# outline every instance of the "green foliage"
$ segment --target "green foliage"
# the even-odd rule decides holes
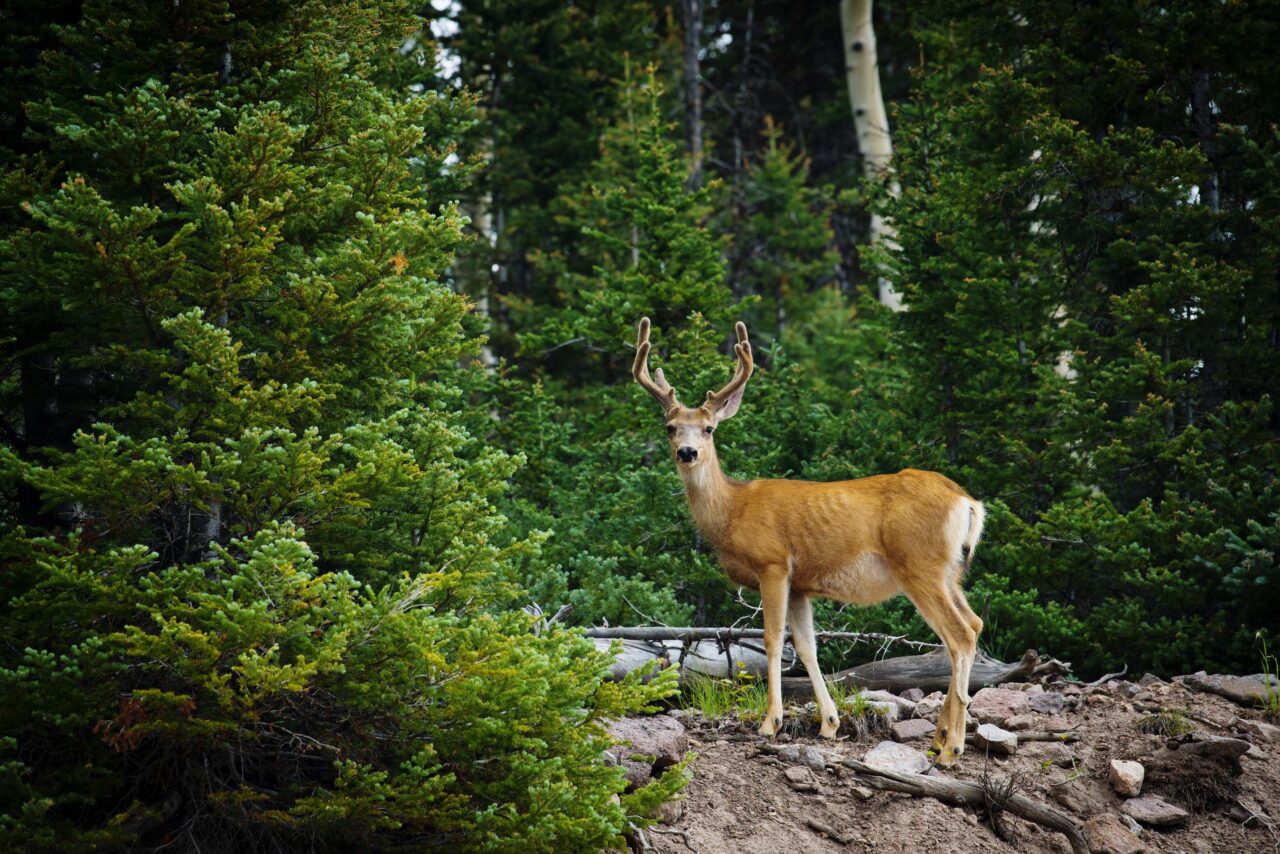
[[[522,460],[475,437],[488,412],[471,397],[486,382],[468,362],[481,344],[467,329],[470,304],[444,283],[465,224],[453,198],[469,167],[448,157],[472,119],[468,96],[430,91],[430,50],[419,45],[421,23],[402,2],[239,6],[191,1],[159,13],[142,3],[85,4],[82,17],[38,32],[49,47],[25,73],[40,86],[20,117],[28,142],[3,148],[6,231],[0,246],[0,342],[6,353],[0,400],[10,441],[0,454],[6,492],[0,535],[0,696],[0,833],[17,849],[366,849],[451,845],[470,850],[600,850],[684,784],[683,768],[618,805],[624,775],[603,763],[606,719],[647,708],[676,690],[674,673],[607,683],[609,657],[572,631],[533,632],[514,583],[547,537],[537,530],[516,534],[495,507]]]
[[[715,720],[733,713],[745,721],[758,721],[763,719],[768,704],[767,687],[762,681],[744,673],[732,678],[722,678],[694,675],[687,678],[682,699],[684,707],[697,709],[705,719]]]

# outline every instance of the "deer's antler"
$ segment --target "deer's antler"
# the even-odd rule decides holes
[[[737,409],[737,401],[740,401],[743,388],[753,372],[753,357],[746,326],[740,320],[735,327],[737,342],[734,347],[737,358],[734,373],[727,385],[717,392],[708,391],[705,406],[713,412],[720,412],[722,417],[730,417]]]
[[[650,321],[648,317],[643,317],[639,323],[635,356],[633,364],[633,375],[636,381],[656,399],[664,407],[664,412],[668,412],[680,405],[677,399],[675,390],[665,379],[662,369],[656,370],[656,380],[650,377],[648,366],[648,358],[651,347],[649,339]]]

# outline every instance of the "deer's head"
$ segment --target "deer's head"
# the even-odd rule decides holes
[[[734,373],[727,385],[717,392],[708,391],[704,402],[696,408],[689,408],[680,403],[675,390],[666,380],[660,368],[651,378],[648,368],[650,321],[646,316],[639,323],[633,373],[635,380],[652,395],[663,408],[670,448],[678,465],[694,467],[715,457],[713,435],[718,424],[736,413],[740,405],[745,385],[753,370],[753,358],[746,327],[741,321],[736,324],[737,342],[734,347],[737,358]]]

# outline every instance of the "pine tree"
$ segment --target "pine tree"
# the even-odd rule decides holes
[[[899,338],[911,360],[914,417],[925,436],[947,452],[941,460],[994,509],[975,587],[991,598],[987,637],[1010,652],[1032,644],[1061,650],[1088,671],[1118,661],[1163,672],[1210,667],[1253,667],[1255,630],[1278,628],[1255,604],[1275,583],[1244,542],[1266,542],[1258,526],[1275,514],[1276,423],[1268,377],[1275,374],[1275,269],[1256,262],[1274,254],[1275,180],[1255,170],[1275,142],[1257,122],[1275,96],[1250,49],[1269,14],[1236,6],[1222,18],[1195,4],[1176,4],[1157,15],[1112,2],[1087,11],[1053,1],[1016,4],[1019,26],[1013,28],[942,1],[918,19],[951,23],[924,30],[933,69],[921,78],[918,101],[901,112],[903,199],[888,206],[899,226],[900,249],[880,259],[909,288]]]
[[[466,365],[480,343],[465,331],[468,302],[442,284],[462,235],[451,149],[470,119],[467,98],[424,90],[432,58],[405,3],[232,4],[194,0],[170,7],[124,1],[89,4],[69,27],[32,26],[50,49],[25,70],[40,92],[8,126],[26,125],[26,143],[4,149],[3,209],[13,222],[0,246],[6,371],[0,390],[10,445],[0,456],[6,485],[0,603],[0,830],[15,847],[64,850],[85,848],[320,849],[451,845],[470,850],[601,849],[684,780],[679,770],[617,804],[623,773],[602,763],[605,718],[643,707],[673,689],[671,681],[603,683],[609,659],[579,637],[558,630],[535,636],[528,616],[514,609],[516,568],[538,554],[540,535],[512,538],[494,505],[520,461],[477,440],[467,427],[484,419],[468,400],[482,378]]]

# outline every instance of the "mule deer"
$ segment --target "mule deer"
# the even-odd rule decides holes
[[[716,425],[738,412],[745,386],[753,371],[753,356],[744,323],[736,323],[736,365],[730,382],[695,408],[683,406],[660,369],[651,377],[648,367],[650,320],[643,317],[639,325],[632,375],[662,406],[671,450],[697,527],[712,546],[731,581],[760,591],[768,666],[768,707],[759,733],[771,737],[782,724],[781,651],[786,624],[790,622],[794,649],[807,669],[821,713],[821,736],[834,739],[839,727],[838,712],[818,668],[810,599],[818,596],[858,605],[874,604],[903,592],[947,647],[952,667],[951,681],[940,714],[933,744],[940,764],[951,765],[964,750],[969,679],[983,622],[970,608],[960,586],[982,530],[985,508],[955,483],[939,473],[911,469],[842,482],[814,482],[779,479],[737,481],[723,474],[713,441]]]

